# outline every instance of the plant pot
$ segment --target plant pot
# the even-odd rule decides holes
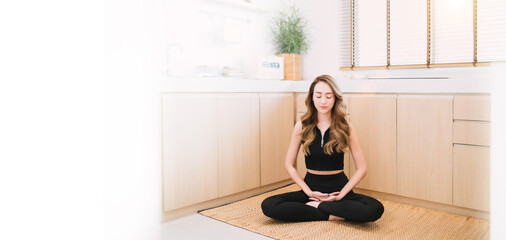
[[[301,80],[300,68],[301,66],[301,55],[299,54],[294,54],[280,53],[282,54],[277,54],[276,56],[285,58],[284,59],[284,80]]]

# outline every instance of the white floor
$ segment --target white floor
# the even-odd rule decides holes
[[[162,236],[164,240],[170,239],[185,240],[238,240],[236,239],[245,240],[260,240],[273,239],[268,237],[219,221],[199,214],[194,214],[176,219],[162,224]]]

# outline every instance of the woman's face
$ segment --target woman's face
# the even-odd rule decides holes
[[[319,82],[315,85],[313,95],[313,101],[316,109],[321,113],[326,113],[331,111],[335,101],[335,97],[330,86],[325,82]]]

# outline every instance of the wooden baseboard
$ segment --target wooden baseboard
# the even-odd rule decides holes
[[[236,201],[263,193],[272,190],[289,184],[294,183],[292,179],[288,179],[283,181],[271,184],[257,188],[238,193],[231,195],[219,198],[196,204],[192,205],[182,208],[166,212],[162,212],[162,222],[165,222],[181,217],[196,213],[201,210],[215,207]]]
[[[465,208],[456,206],[439,203],[433,202],[401,196],[392,194],[373,191],[364,189],[354,188],[353,190],[354,192],[377,198],[384,200],[390,201],[422,207],[440,211],[463,215],[478,218],[489,220],[490,218],[490,213],[488,212],[472,209]]]

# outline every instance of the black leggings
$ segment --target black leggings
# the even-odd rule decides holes
[[[381,217],[384,211],[383,205],[376,199],[350,191],[344,198],[339,201],[327,202],[321,202],[317,208],[304,204],[310,201],[308,196],[301,190],[300,191],[290,192],[269,197],[264,200],[261,205],[262,210],[265,215],[274,219],[289,221],[313,221],[328,220],[330,214],[350,221],[367,222],[375,221]],[[308,172],[305,177],[304,180],[312,191],[319,191],[323,193],[330,193],[340,191],[349,180],[343,172],[338,174],[328,175],[316,175]]]

